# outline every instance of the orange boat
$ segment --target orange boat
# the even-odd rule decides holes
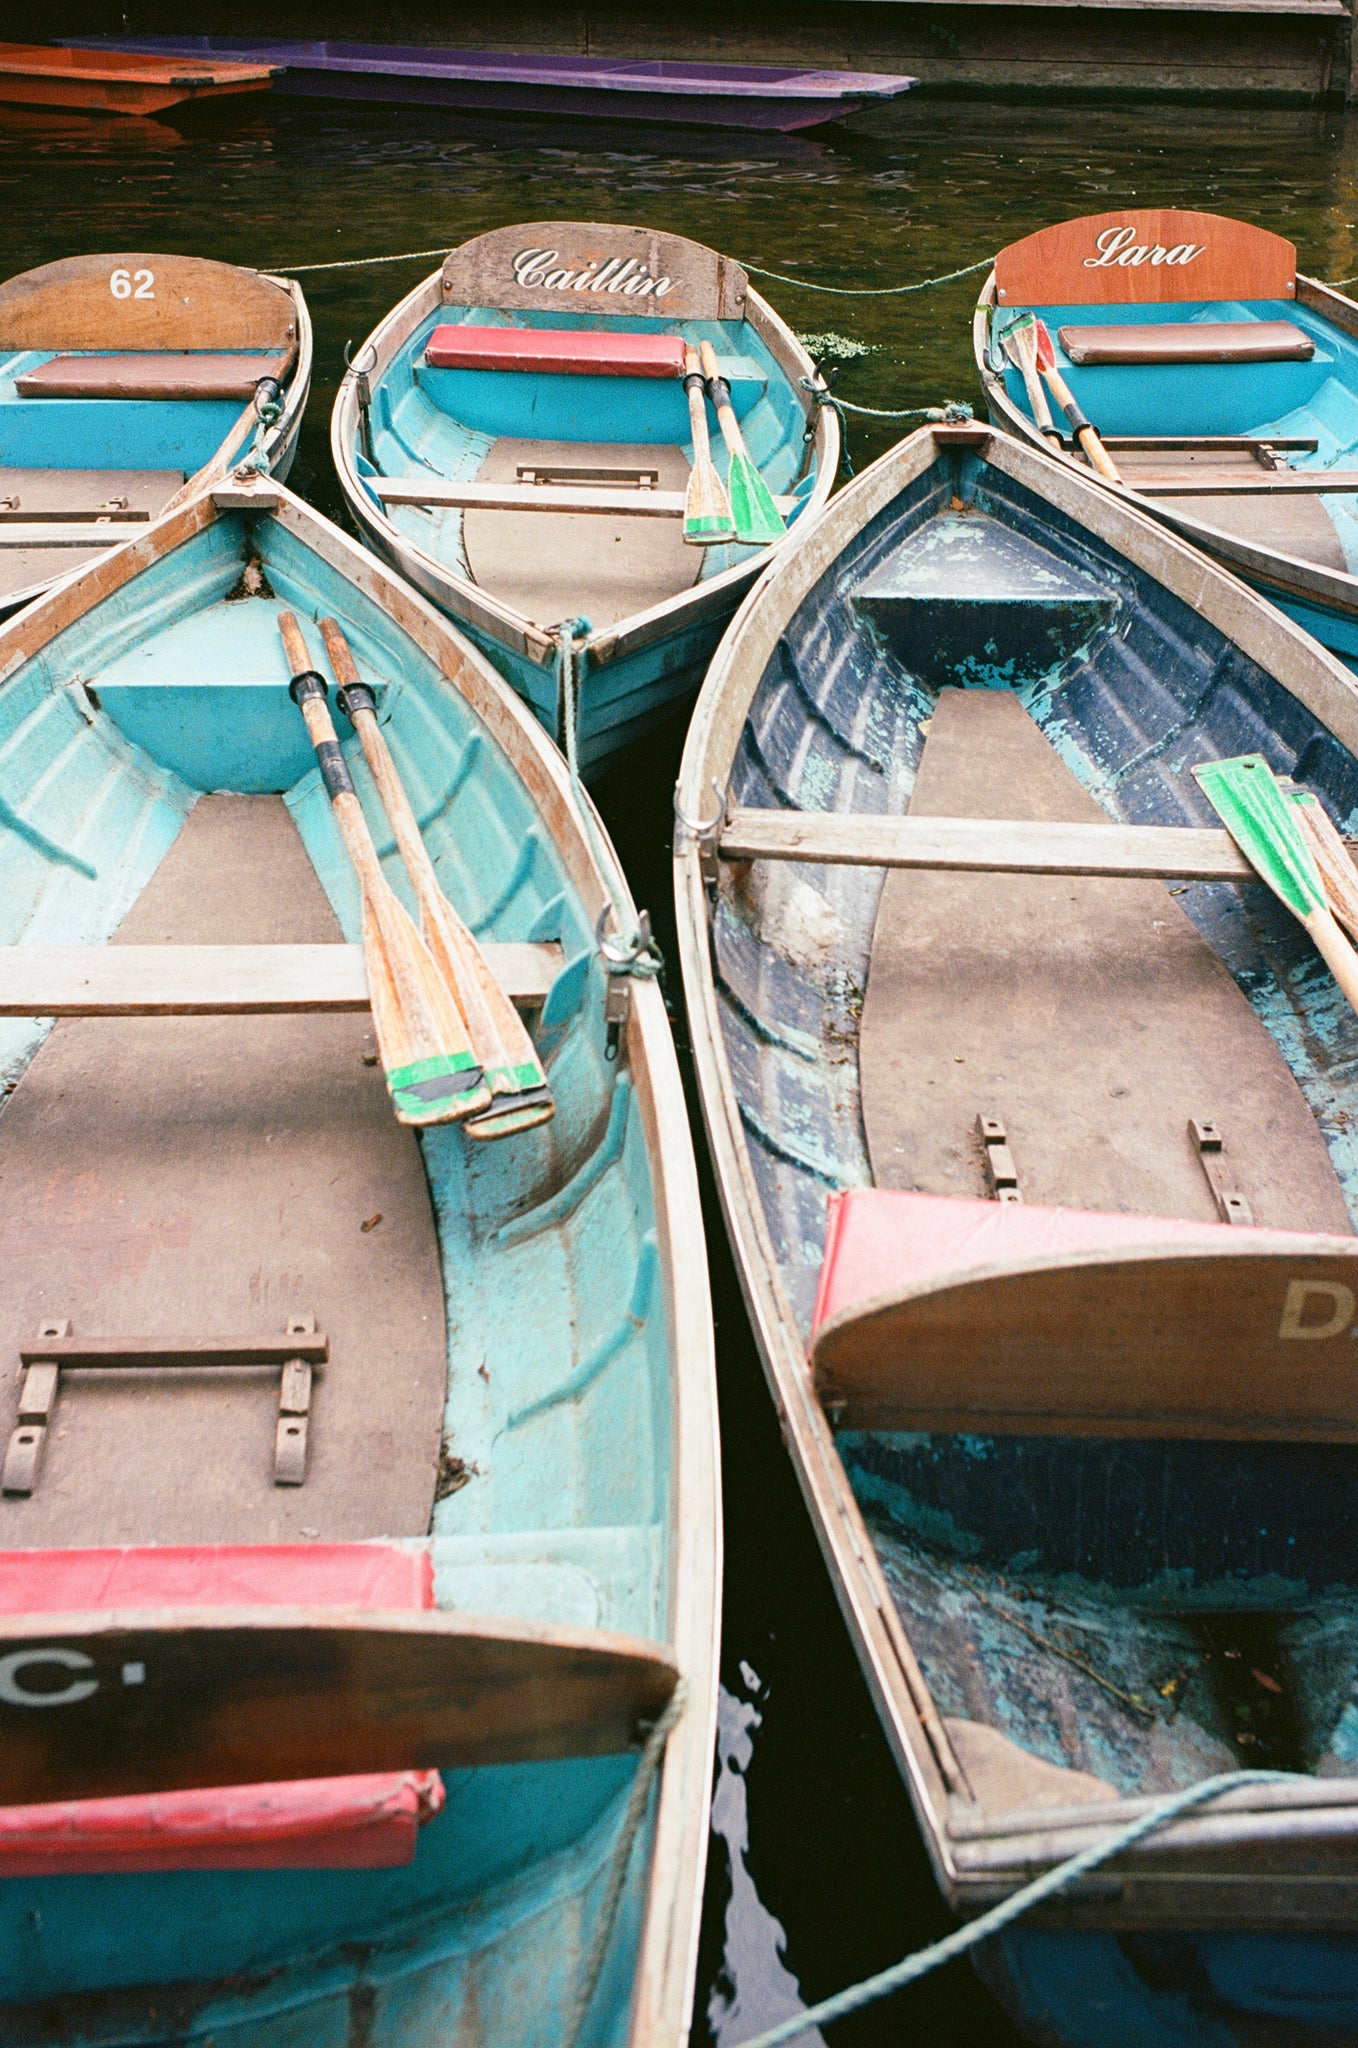
[[[279,65],[231,62],[213,58],[181,59],[100,51],[96,52],[0,42],[0,102],[63,106],[82,110],[147,115],[188,100],[267,89]]]

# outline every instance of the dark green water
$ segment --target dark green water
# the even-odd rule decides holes
[[[156,122],[0,111],[0,275],[89,250],[181,251],[274,268],[449,246],[491,226],[556,216],[646,223],[696,236],[754,264],[845,288],[905,283],[961,267],[1055,218],[1127,204],[1172,204],[1239,214],[1294,238],[1304,270],[1337,281],[1358,272],[1358,118],[1288,112],[1015,107],[910,100],[809,137],[718,140],[691,133],[480,121],[446,113],[242,100]],[[722,1751],[694,2036],[726,2047],[934,1937],[947,1927],[896,1773],[851,1654],[776,1431],[713,1202],[709,1215],[723,1406],[727,1555]],[[968,318],[975,278],[917,294],[852,300],[756,280],[800,331],[836,330],[881,350],[845,374],[842,395],[879,408],[973,401]],[[357,341],[434,260],[305,274],[316,330],[316,375],[292,484],[334,517],[341,509],[328,453],[328,418],[347,338]],[[638,895],[670,935],[669,810],[683,732],[672,726],[609,778],[598,794]],[[912,2040],[954,2048],[1000,2048],[1016,2039],[963,1963],[829,2032],[830,2048],[881,2048]],[[85,8],[83,18],[16,22],[6,34],[117,29],[117,8]],[[855,462],[872,458],[904,429],[860,421],[849,438]],[[206,32],[262,25],[197,9],[192,26]],[[336,24],[291,7],[287,30],[321,35]],[[129,25],[149,30],[187,25],[140,9]]]

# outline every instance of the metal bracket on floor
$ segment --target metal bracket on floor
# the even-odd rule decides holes
[[[1020,1190],[1016,1164],[1009,1148],[1005,1126],[1001,1120],[981,1113],[977,1116],[975,1128],[982,1144],[988,1195],[1001,1203],[1021,1203],[1023,1198]]]
[[[1213,1121],[1189,1118],[1188,1132],[1213,1195],[1220,1219],[1226,1224],[1252,1226],[1255,1218],[1247,1199],[1234,1184],[1234,1175],[1228,1163],[1225,1142],[1219,1127]]]

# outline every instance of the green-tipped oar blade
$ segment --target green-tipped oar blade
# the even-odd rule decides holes
[[[703,546],[730,542],[736,538],[736,530],[725,488],[709,458],[695,459],[686,492],[683,539],[686,543]]]
[[[737,541],[744,544],[766,546],[781,540],[786,532],[786,526],[767,485],[749,455],[742,450],[731,452],[728,479],[728,490]]]
[[[1303,922],[1326,907],[1326,896],[1314,858],[1307,843],[1295,808],[1287,799],[1263,756],[1253,755],[1197,765],[1192,773],[1246,858],[1284,904]]]

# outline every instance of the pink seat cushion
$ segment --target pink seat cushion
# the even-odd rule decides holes
[[[438,1772],[406,1771],[0,1808],[0,1877],[180,1869],[385,1867],[412,1860],[420,1824],[440,1810],[445,1796]],[[432,1608],[432,1564],[427,1552],[377,1544],[326,1545],[222,1546],[0,1552],[0,1614],[41,1614],[173,1607],[268,1606],[388,1610]]]
[[[840,1312],[916,1284],[927,1285],[946,1275],[974,1272],[1039,1257],[1168,1243],[1217,1244],[1226,1236],[1242,1250],[1251,1239],[1277,1240],[1280,1233],[1245,1230],[1240,1227],[1120,1213],[1108,1214],[878,1189],[855,1189],[830,1196],[826,1245],[813,1321],[813,1332]]]
[[[684,343],[678,335],[481,327],[449,324],[435,329],[426,347],[425,362],[432,367],[664,378],[679,376],[683,369]]]

